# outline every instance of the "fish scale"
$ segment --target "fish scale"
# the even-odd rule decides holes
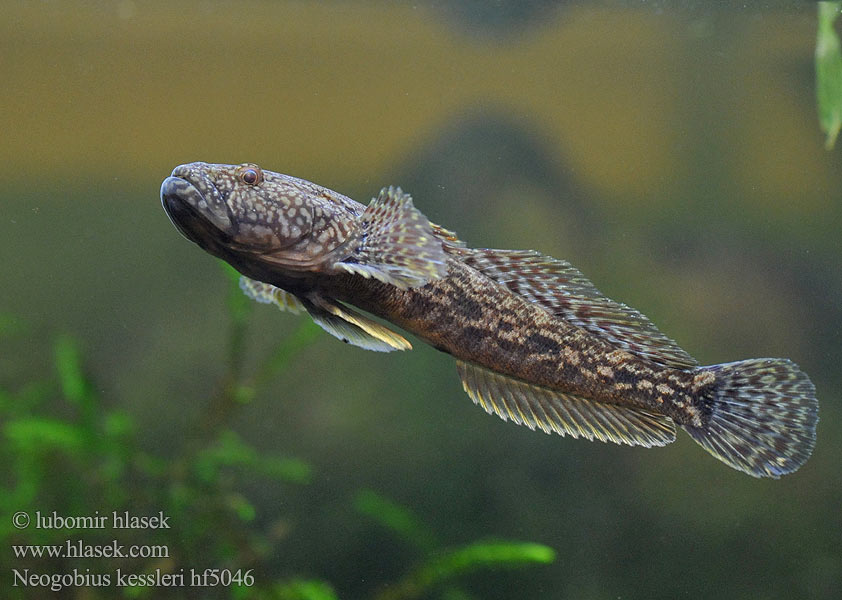
[[[453,357],[465,391],[485,411],[526,427],[565,436],[650,447],[672,443],[678,425],[717,459],[752,476],[776,478],[799,468],[811,456],[819,410],[814,387],[808,376],[788,359],[753,359],[703,367],[638,311],[604,296],[581,272],[567,262],[529,250],[470,249],[452,232],[430,222],[399,187],[385,187],[367,207],[336,192],[307,181],[261,169],[250,162],[239,165],[192,163],[177,167],[161,186],[162,204],[179,231],[208,252],[230,263],[243,274],[241,288],[252,298],[290,312],[306,311],[325,331],[353,345],[376,351],[408,350],[412,347],[404,337],[354,309],[362,310],[398,326]]]

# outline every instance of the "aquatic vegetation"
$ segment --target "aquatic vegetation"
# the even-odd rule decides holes
[[[534,564],[548,564],[555,560],[555,551],[541,544],[494,540],[480,541],[452,548],[441,545],[435,532],[409,509],[371,490],[360,490],[352,501],[356,510],[420,552],[421,559],[395,582],[381,586],[379,591],[372,594],[373,600],[410,600],[439,592],[442,599],[468,599],[473,597],[454,581],[460,576],[474,571],[508,569]],[[281,600],[338,600],[338,596],[330,584],[317,580],[293,579],[272,585],[259,597]]]
[[[410,510],[370,490],[362,490],[357,495],[354,502],[356,509],[415,547],[423,553],[423,560],[401,579],[378,594],[375,600],[407,600],[419,597],[438,586],[446,584],[445,597],[468,597],[461,589],[454,587],[451,580],[459,575],[481,569],[511,568],[531,564],[546,564],[555,561],[555,552],[550,548],[540,544],[492,540],[480,541],[454,548],[444,548],[436,540],[440,537]]]
[[[120,545],[157,545],[168,549],[167,555],[144,559],[15,557],[11,568],[43,573],[87,572],[86,598],[114,597],[114,587],[92,577],[121,569],[139,574],[177,574],[210,567],[248,574],[247,584],[204,588],[205,597],[266,598],[289,600],[331,600],[339,597],[328,582],[299,578],[263,582],[254,573],[267,569],[284,537],[284,515],[263,515],[243,489],[256,480],[263,487],[280,486],[291,502],[295,501],[294,487],[307,485],[317,476],[313,465],[299,458],[261,453],[228,426],[238,408],[252,401],[265,383],[291,365],[298,354],[320,334],[317,326],[307,322],[277,344],[252,373],[245,373],[242,359],[251,304],[236,286],[237,277],[232,277],[227,366],[215,393],[176,454],[167,456],[145,448],[135,418],[102,397],[92,377],[88,374],[80,341],[69,335],[60,335],[53,341],[52,371],[15,385],[0,383],[0,461],[8,470],[0,483],[0,530],[0,542],[7,549],[12,545],[62,545],[70,538],[83,538],[86,544],[106,544],[118,536]],[[541,545],[481,542],[446,550],[410,510],[390,502],[374,492],[364,491],[348,502],[347,518],[355,519],[354,510],[368,516],[422,550],[422,559],[386,593],[371,596],[382,600],[417,597],[468,571],[553,561],[553,551]],[[121,513],[167,515],[168,529],[38,528],[15,529],[10,515],[18,511],[80,515]],[[139,585],[121,587],[122,596],[135,598],[183,597],[184,586]],[[8,343],[24,333],[19,321],[5,315],[0,320],[0,341]],[[27,598],[31,590],[18,586],[10,589],[9,598]]]
[[[169,528],[152,530],[123,529],[116,533],[109,528],[39,528],[15,529],[10,518],[0,520],[0,538],[7,550],[11,544],[64,544],[67,539],[84,539],[86,544],[106,544],[118,536],[120,545],[157,545],[169,548],[164,556],[128,561],[118,558],[18,558],[9,566],[44,573],[85,572],[112,573],[119,568],[136,573],[177,573],[196,564],[247,570],[262,562],[278,541],[268,529],[248,526],[255,518],[255,507],[238,488],[246,477],[286,485],[304,485],[311,479],[312,467],[300,459],[260,454],[221,423],[217,429],[196,434],[177,456],[162,456],[143,448],[133,417],[104,401],[86,370],[78,341],[63,334],[54,341],[54,373],[11,389],[4,384],[0,390],[0,420],[3,424],[0,442],[0,458],[10,471],[0,494],[0,513],[8,515],[22,510],[30,514],[88,515],[130,512],[134,514],[162,514],[168,516]],[[170,597],[182,595],[178,588],[128,587],[123,589],[130,597]],[[91,597],[114,597],[111,588],[103,586],[101,596],[96,593],[97,584],[93,584]],[[18,587],[11,590],[11,597],[28,597],[28,590]],[[232,394],[220,394],[228,404],[236,402]],[[202,426],[220,420],[207,418]]]
[[[834,28],[834,24],[842,11],[842,2],[818,2],[818,28],[815,58],[816,70],[816,83],[819,119],[822,130],[826,135],[826,149],[833,149],[838,134],[842,125],[842,51],[839,38]]]
[[[274,598],[278,600],[337,600],[338,597],[332,587],[325,582],[313,580],[294,579],[287,582],[277,584],[267,597]]]

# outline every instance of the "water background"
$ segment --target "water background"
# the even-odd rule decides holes
[[[837,598],[842,591],[842,410],[842,237],[842,148],[825,152],[816,114],[813,59],[817,17],[814,3],[773,2],[721,7],[692,2],[502,3],[125,1],[121,2],[0,2],[0,307],[6,333],[0,340],[0,382],[16,391],[32,378],[52,373],[55,336],[72,335],[104,405],[131,416],[140,448],[166,459],[176,454],[225,374],[231,284],[215,261],[177,234],[160,207],[158,187],[174,166],[189,161],[250,162],[320,183],[366,203],[383,185],[401,185],[430,219],[454,230],[472,247],[532,248],[574,263],[606,294],[637,308],[705,365],[758,356],[789,356],[813,377],[821,405],[816,451],[801,471],[777,481],[753,479],[716,462],[683,433],[669,448],[646,450],[546,436],[487,416],[464,395],[451,359],[413,338],[413,352],[376,355],[321,335],[224,424],[261,453],[299,457],[314,469],[309,485],[270,484],[246,477],[233,487],[256,508],[249,530],[283,524],[274,549],[257,563],[262,582],[302,576],[330,582],[341,598],[367,597],[413,565],[418,553],[349,508],[358,489],[370,489],[414,511],[448,547],[488,538],[539,542],[557,551],[555,563],[516,570],[482,571],[458,580],[473,598]],[[297,328],[301,318],[258,306],[251,312],[243,354],[246,370]],[[57,420],[74,421],[73,412],[57,397],[43,408]],[[36,494],[38,510],[70,510],[60,499]],[[79,477],[58,458],[48,480]],[[4,579],[15,562],[4,546],[0,556]],[[208,567],[182,555],[181,566]],[[91,503],[76,512],[112,509]],[[0,465],[0,482],[15,478]]]

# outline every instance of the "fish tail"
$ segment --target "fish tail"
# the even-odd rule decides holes
[[[699,368],[698,373],[710,372],[716,377],[708,392],[701,394],[702,425],[683,424],[684,429],[700,444],[712,454],[727,464],[752,476],[777,478],[798,469],[810,456],[815,444],[818,407],[814,386],[806,374],[788,359],[751,359]]]

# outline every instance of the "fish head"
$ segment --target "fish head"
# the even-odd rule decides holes
[[[285,273],[294,277],[320,270],[324,264],[332,264],[334,254],[341,251],[356,229],[356,219],[365,207],[338,193],[305,180],[265,170],[252,163],[230,165],[196,162],[177,166],[161,185],[161,202],[171,221],[182,234],[208,252],[226,261],[243,273],[255,279],[264,280],[270,273],[276,276]]]
[[[197,162],[177,166],[161,185],[162,205],[176,228],[189,239],[215,255],[236,251],[260,254],[279,252],[294,246],[310,234],[313,224],[313,212],[291,178],[262,170],[255,164],[227,165]]]

